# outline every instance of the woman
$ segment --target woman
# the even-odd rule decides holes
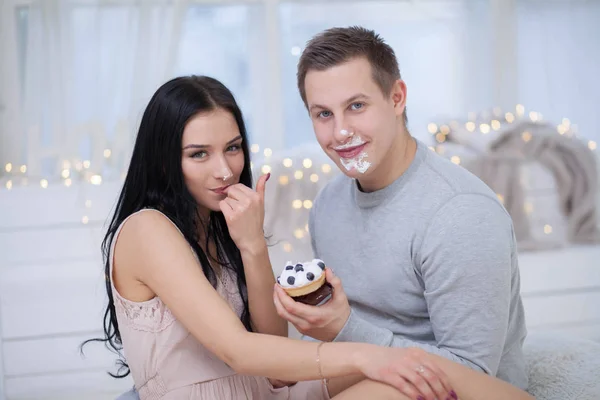
[[[256,191],[252,189],[248,144],[242,115],[231,93],[219,81],[206,77],[183,77],[171,80],[158,89],[144,112],[124,185],[103,244],[109,302],[105,315],[105,340],[117,351],[123,348],[127,360],[121,378],[131,371],[140,399],[325,399],[338,394],[347,398],[364,398],[365,384],[371,394],[379,392],[400,399],[442,399],[457,398],[446,375],[427,353],[413,349],[392,349],[353,343],[312,343],[287,338],[287,323],[277,315],[272,296],[275,283],[262,230],[264,217],[263,198],[268,175],[259,178]],[[358,377],[364,379],[355,387],[344,392]],[[329,394],[325,383],[329,379]]]

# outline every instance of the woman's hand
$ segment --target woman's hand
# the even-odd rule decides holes
[[[394,387],[410,398],[416,400],[456,400],[457,396],[450,386],[448,377],[443,372],[432,360],[425,351],[417,348],[380,348],[374,355],[372,352],[363,359],[361,370],[366,377],[372,380],[382,382]]]
[[[240,183],[229,186],[226,191],[227,197],[218,204],[225,217],[231,237],[241,252],[254,250],[265,245],[263,226],[264,222],[264,199],[265,185],[271,174],[267,174],[260,177],[257,183],[256,191]]]

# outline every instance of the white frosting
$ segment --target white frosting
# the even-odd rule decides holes
[[[359,173],[363,174],[370,168],[371,164],[370,162],[366,160],[368,156],[366,152],[362,152],[354,158],[350,159],[341,158],[340,160],[342,164],[347,171],[351,171],[353,169],[357,170]]]
[[[356,147],[360,146],[366,143],[361,137],[357,135],[353,135],[351,140],[341,145],[334,147],[334,150],[344,150],[349,148]]]
[[[350,135],[350,132],[349,131],[345,129],[342,129],[341,128],[340,133],[342,136],[346,136]],[[353,136],[353,133],[352,134]]]
[[[324,272],[319,263],[325,264],[321,259],[314,259],[311,261],[300,263],[293,263],[288,261],[281,274],[277,279],[278,283],[285,288],[297,288],[305,286],[319,279]],[[307,276],[310,273],[315,277],[310,281]],[[293,283],[289,283],[288,279],[293,276]],[[291,269],[287,269],[291,266]]]
[[[354,169],[360,173],[363,174],[370,168],[371,164],[370,162],[366,160],[368,158],[368,154],[363,151],[355,157],[347,159],[345,158],[340,158],[340,162],[347,171]],[[352,139],[340,146],[334,147],[334,150],[342,150],[346,149],[360,146],[366,143],[361,137],[357,135],[353,135]],[[342,133],[342,131],[346,132],[348,131],[343,130],[339,133]]]

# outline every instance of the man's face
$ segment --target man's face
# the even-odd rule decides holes
[[[312,121],[317,140],[322,148],[332,160],[347,176],[358,179],[374,174],[378,167],[388,156],[398,135],[398,123],[402,123],[405,101],[406,87],[402,81],[397,81],[389,95],[385,95],[373,79],[370,64],[366,58],[357,58],[323,71],[310,70],[305,77],[306,98],[310,117]]]

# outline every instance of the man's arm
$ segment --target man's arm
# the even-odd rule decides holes
[[[424,292],[437,345],[433,346],[409,340],[393,334],[390,330],[372,325],[352,312],[346,323],[334,341],[355,341],[397,347],[417,347],[492,375],[496,374],[507,334],[511,294],[511,260],[514,249],[512,225],[509,215],[494,199],[478,194],[463,194],[455,197],[440,208],[426,230],[420,249],[415,258],[415,270],[424,283]]]

